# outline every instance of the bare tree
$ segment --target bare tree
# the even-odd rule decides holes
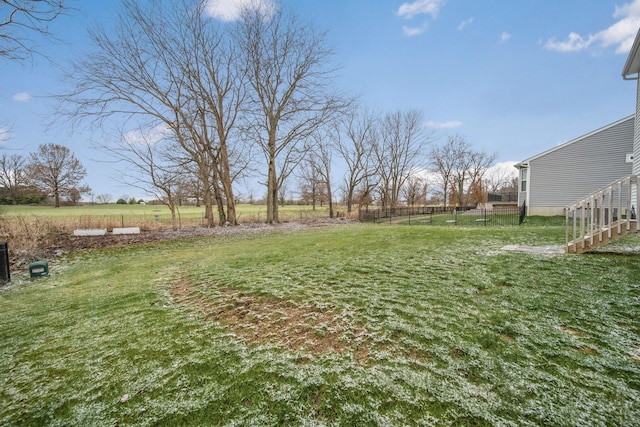
[[[148,136],[154,133],[142,131],[124,133],[121,137],[116,148],[110,150],[112,156],[128,165],[123,174],[118,180],[129,187],[134,187],[150,193],[169,208],[172,220],[172,229],[176,231],[179,227],[179,190],[183,177],[188,169],[182,164],[176,162],[174,155],[176,148],[176,142],[170,138],[170,134],[164,137],[156,133],[155,139]],[[184,162],[189,162],[188,158]]]
[[[331,174],[332,157],[331,144],[332,136],[320,130],[312,135],[313,147],[310,151],[308,160],[316,185],[324,190],[329,209],[329,217],[334,218],[335,214],[334,209]]]
[[[101,204],[106,204],[110,203],[113,199],[112,195],[111,194],[103,193],[96,196],[96,203]]]
[[[478,189],[482,189],[482,183],[485,172],[495,159],[495,155],[490,155],[482,151],[473,150],[470,144],[460,135],[448,136],[447,143],[441,147],[434,148],[431,153],[431,163],[434,171],[438,177],[443,190],[444,206],[446,207],[450,190],[455,196],[455,203],[460,207],[469,203],[469,196],[473,187],[478,194]]]
[[[326,46],[325,35],[317,32],[310,26],[299,22],[296,16],[279,8],[272,16],[261,10],[244,9],[236,36],[238,44],[246,55],[244,61],[250,88],[251,108],[248,112],[249,133],[262,149],[267,166],[267,223],[278,223],[278,191],[286,178],[303,159],[306,148],[302,144],[317,128],[325,123],[345,105],[344,101],[331,94],[329,85],[333,70],[328,67],[332,53]]]
[[[281,206],[284,207],[286,204],[287,200],[287,196],[289,192],[289,189],[286,181],[281,183],[278,187],[278,199]]]
[[[373,146],[377,116],[371,112],[352,107],[339,123],[333,147],[338,157],[346,163],[346,172],[343,185],[348,214],[352,212],[357,189],[376,174],[375,163],[371,161],[373,153]],[[373,189],[369,188],[369,192]]]
[[[198,0],[167,1],[144,4],[130,0],[124,0],[122,11],[112,33],[99,28],[92,31],[91,36],[98,50],[75,64],[70,76],[75,83],[75,90],[62,98],[62,106],[72,106],[68,113],[74,121],[92,117],[99,126],[112,115],[125,122],[142,123],[148,128],[163,128],[171,132],[180,149],[197,165],[199,176],[203,183],[205,210],[208,226],[214,226],[213,209],[214,198],[218,206],[220,221],[236,222],[229,149],[228,145],[235,125],[237,114],[244,98],[242,79],[237,73],[237,56],[228,34],[204,14],[205,5]],[[226,215],[220,208],[224,196],[213,192],[220,182],[228,208]]]
[[[443,201],[443,206],[446,211],[449,192],[454,182],[454,176],[457,157],[461,155],[461,152],[465,147],[460,145],[465,141],[460,138],[449,136],[445,145],[434,147],[431,151],[430,160],[432,171],[436,176],[442,189]]]
[[[362,205],[367,207],[374,202],[373,191],[374,193],[375,185],[370,182],[369,178],[366,178],[360,186],[356,188],[355,193],[354,202],[358,204],[360,208]]]
[[[54,37],[49,30],[49,24],[63,14],[69,9],[64,0],[0,0],[0,57],[11,60],[18,61],[24,60],[35,53],[34,36],[42,37],[50,39]]]
[[[205,147],[213,147],[210,153],[205,149],[205,155],[211,154],[212,165],[215,168],[212,185],[219,185],[227,208],[226,215],[223,210],[221,214],[231,224],[236,225],[235,198],[233,190],[233,182],[246,167],[250,158],[245,150],[233,142],[238,140],[236,124],[246,96],[245,79],[246,68],[240,62],[242,58],[236,45],[221,28],[205,24],[209,21],[203,15],[205,5],[200,5],[193,17],[185,22],[186,36],[183,44],[177,45],[183,49],[175,59],[185,61],[192,60],[183,65],[187,83],[191,93],[195,94],[194,102],[202,127],[200,133],[204,140]],[[206,127],[211,127],[214,132],[210,135]],[[216,197],[220,211],[220,197]]]
[[[468,181],[466,190],[471,202],[475,204],[487,202],[487,197],[486,190],[484,187],[484,177],[488,169],[495,162],[496,154],[489,154],[483,151],[470,150],[469,154],[470,160],[469,159]]]
[[[68,148],[57,144],[44,144],[39,146],[36,152],[30,154],[30,160],[27,166],[28,175],[31,182],[35,185],[54,197],[54,207],[60,207],[60,197],[71,194],[77,191],[80,193],[91,191],[88,187],[80,183],[86,175],[86,170],[79,161]]]
[[[485,175],[484,182],[485,186],[490,193],[494,194],[498,194],[501,189],[505,187],[510,187],[513,177],[517,177],[516,169],[512,166],[504,164],[499,164],[489,169]]]
[[[81,200],[83,195],[87,193],[87,195],[91,193],[91,188],[86,185],[82,185],[84,186],[80,186],[73,188],[69,189],[65,194],[66,200],[73,205],[77,205]]]
[[[387,113],[378,128],[376,142],[374,148],[379,179],[378,190],[381,196],[383,208],[397,206],[400,199],[400,191],[415,170],[423,164],[426,146],[431,142],[432,134],[428,133],[423,122],[422,114],[417,111]]]
[[[489,166],[493,163],[496,155],[489,155],[482,151],[473,150],[472,146],[462,137],[457,135],[452,138],[456,141],[456,154],[454,164],[453,177],[456,188],[455,189],[457,204],[460,207],[468,205],[472,202],[478,203],[484,201],[484,194],[482,181],[484,174]],[[477,194],[475,198],[471,200],[473,188]]]
[[[310,203],[312,206],[312,210],[316,211],[316,206],[320,196],[319,191],[319,185],[313,160],[312,159],[313,155],[312,152],[297,170],[296,175],[298,177],[300,188],[300,199],[305,203]]]
[[[21,192],[29,183],[28,175],[26,169],[26,160],[23,156],[15,154],[8,155],[5,152],[0,159],[0,185],[5,188],[8,192],[13,204],[16,205]]]
[[[412,207],[420,203],[425,204],[427,195],[427,180],[421,177],[417,176],[410,176],[407,180],[406,184],[402,187],[402,193],[406,200],[408,206]]]

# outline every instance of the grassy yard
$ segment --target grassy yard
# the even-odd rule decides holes
[[[79,253],[51,263],[51,276],[31,281],[22,273],[0,291],[0,425],[480,425],[638,425],[640,421],[640,271],[638,255],[606,254],[575,256],[515,253],[499,250],[507,244],[563,245],[564,228],[532,224],[519,227],[411,227],[400,225],[354,225],[286,233],[185,240]],[[634,234],[621,245],[639,247],[640,238]]]
[[[28,221],[33,220],[47,220],[62,223],[67,223],[69,227],[87,228],[153,225],[171,225],[171,213],[166,205],[110,204],[99,205],[65,206],[58,208],[47,206],[0,206],[0,212],[6,218],[19,217]],[[302,205],[288,205],[278,208],[282,221],[295,221],[313,219],[319,217],[328,218],[328,207],[317,206],[315,210],[310,206]],[[257,205],[241,204],[236,206],[237,213],[240,222],[264,222],[266,218],[266,205]],[[182,206],[178,208],[178,215],[185,225],[199,225],[204,224],[204,206]]]

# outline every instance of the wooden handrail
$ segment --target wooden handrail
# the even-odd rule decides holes
[[[570,205],[565,209],[566,221],[566,252],[581,253],[591,250],[608,243],[629,232],[637,230],[636,208],[638,199],[638,175],[629,175],[615,181],[603,188],[588,195],[584,198]]]

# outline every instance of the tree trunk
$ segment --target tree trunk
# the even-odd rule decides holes
[[[213,187],[214,189],[214,194],[216,202],[218,213],[218,224],[222,226],[226,221],[226,217],[224,207],[224,202],[222,194],[216,182]]]
[[[347,214],[349,214],[352,212],[353,200],[353,191],[351,187],[347,195],[346,205],[347,203]]]
[[[235,198],[233,192],[233,188],[231,180],[231,174],[229,168],[229,162],[227,154],[226,146],[221,146],[219,164],[220,169],[219,173],[220,177],[219,177],[226,200],[227,210],[226,220],[232,225],[238,225],[237,220],[235,206]]]
[[[172,230],[177,232],[178,228],[176,212],[176,209],[173,203],[171,203],[170,202],[169,207],[171,213],[172,225]]]
[[[314,184],[312,184],[312,210],[315,211],[316,209],[316,185]]]
[[[269,162],[268,174],[267,191],[267,223],[270,224],[278,223],[278,189],[275,162],[275,158],[271,158]]]
[[[447,183],[443,184],[443,208],[446,213],[447,205],[448,187]]]
[[[459,180],[458,185],[458,192],[457,196],[458,202],[458,207],[462,207],[467,204],[465,203],[464,202],[464,182],[463,180]]]
[[[227,211],[226,220],[232,225],[238,225],[237,221],[234,196],[231,183],[229,179],[225,177],[222,181],[223,190],[226,199]]]
[[[331,188],[330,181],[331,180],[327,179],[327,192],[329,207],[329,216],[330,218],[334,218],[334,205],[332,199],[332,193]]]
[[[212,210],[213,201],[210,184],[208,178],[203,177],[204,191],[205,210],[205,214],[206,224],[207,228],[212,228],[216,225],[213,219],[213,208]]]

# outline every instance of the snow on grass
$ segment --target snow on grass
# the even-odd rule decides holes
[[[464,424],[487,425],[632,425],[640,418],[640,275],[635,257],[615,254],[559,256],[499,252],[505,244],[555,244],[564,237],[562,228],[544,227],[485,229],[354,226],[274,235],[173,242],[77,254],[54,266],[49,279],[29,281],[0,293],[0,424],[110,425],[421,425]]]

